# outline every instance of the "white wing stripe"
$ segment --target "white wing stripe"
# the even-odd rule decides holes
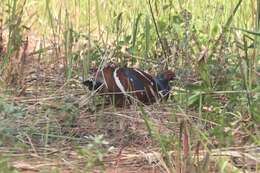
[[[119,68],[116,68],[113,74],[114,79],[117,86],[125,96],[126,94],[126,92],[121,82],[120,81],[119,77],[117,76],[117,72]]]

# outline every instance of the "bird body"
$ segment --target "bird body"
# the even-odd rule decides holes
[[[112,64],[108,64],[100,70],[95,73],[95,77],[90,78],[82,83],[87,86],[90,90],[98,90],[96,91],[113,97],[116,106],[121,106],[132,103],[133,99],[137,100],[145,104],[151,104],[155,102],[160,99],[167,99],[169,95],[170,90],[169,81],[175,78],[174,72],[169,70],[165,71],[154,77],[147,73],[139,69],[134,68],[122,67],[118,67]]]

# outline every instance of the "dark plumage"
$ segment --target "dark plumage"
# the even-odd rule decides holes
[[[175,79],[175,75],[172,71],[168,70],[161,73],[154,77],[154,79],[158,88],[158,91],[161,96],[161,97],[165,97],[167,99],[169,95],[170,89],[171,89],[169,85],[169,81],[173,80]]]
[[[90,78],[88,79],[82,83],[87,86],[89,90],[95,90],[99,89],[99,88],[103,83],[99,81],[96,81],[95,78]]]
[[[98,90],[98,92],[112,96],[115,102],[116,106],[122,106],[126,104],[131,104],[133,99],[132,98],[136,99],[145,104],[151,104],[161,99],[167,99],[169,95],[170,90],[169,81],[174,80],[175,76],[174,72],[168,70],[161,73],[154,77],[147,73],[138,69],[125,67],[119,68],[112,64],[108,64],[103,68],[95,73],[95,77],[90,78],[82,83],[87,86],[89,90]]]

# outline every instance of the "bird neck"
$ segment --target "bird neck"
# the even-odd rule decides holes
[[[159,89],[160,90],[164,90],[169,88],[169,81],[165,79],[164,78],[163,74],[160,74],[158,75],[154,78],[157,85]]]

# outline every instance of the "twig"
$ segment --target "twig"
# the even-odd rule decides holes
[[[160,36],[159,30],[155,19],[152,7],[151,2],[152,1],[148,0],[149,7],[151,14],[152,18],[156,31],[156,33],[158,37],[160,43],[165,57],[166,60],[167,58],[167,56],[166,51],[163,44],[162,40]]]

